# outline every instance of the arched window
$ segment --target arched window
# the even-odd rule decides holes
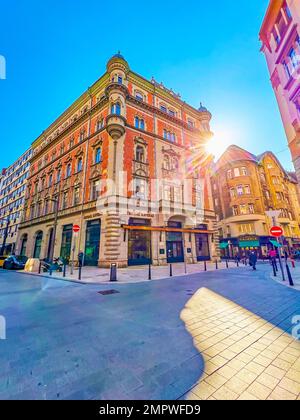
[[[66,171],[66,178],[69,178],[71,175],[71,165],[70,162],[67,166]]]
[[[116,103],[111,106],[111,114],[117,115],[121,115],[121,106],[119,102]]]
[[[140,92],[136,92],[135,96],[137,100],[141,101],[142,103],[144,99],[143,96]]]
[[[60,168],[57,172],[57,182],[60,182],[61,178],[61,172]]]
[[[77,164],[77,172],[81,172],[82,170],[83,165],[83,161],[82,158],[79,158]]]
[[[135,128],[139,128],[140,121],[138,117],[135,117]]]
[[[140,122],[140,129],[145,130],[145,123],[143,119],[141,119]]]
[[[40,257],[41,250],[43,237],[43,232],[41,231],[36,234],[36,235],[34,251],[33,258],[39,259]]]
[[[95,154],[95,164],[97,164],[101,162],[101,148],[97,148]]]
[[[50,174],[49,179],[49,184],[48,182],[49,187],[51,187],[53,183],[53,176],[54,175]]]
[[[136,151],[136,155],[135,157],[136,161],[141,162],[145,162],[145,151],[144,147],[139,145],[138,147],[137,145]]]

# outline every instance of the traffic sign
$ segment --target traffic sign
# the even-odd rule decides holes
[[[271,236],[272,235],[274,237],[278,238],[282,236],[283,236],[284,233],[282,228],[277,226],[275,226],[270,229]]]
[[[73,232],[75,233],[79,233],[80,229],[80,226],[78,225],[73,225]]]

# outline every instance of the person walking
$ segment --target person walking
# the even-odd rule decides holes
[[[254,270],[256,271],[257,257],[257,256],[256,252],[252,251],[254,252],[251,252],[249,258],[249,262],[253,269]]]
[[[83,267],[84,259],[84,253],[81,251],[79,251],[78,258],[78,265],[79,267]]]

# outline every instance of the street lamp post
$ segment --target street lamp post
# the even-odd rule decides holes
[[[48,199],[53,202],[55,206],[55,215],[53,229],[51,245],[50,249],[49,256],[50,261],[53,261],[55,244],[58,221],[59,205],[59,193],[57,199],[51,198],[52,199]]]
[[[6,246],[6,242],[7,240],[9,227],[10,223],[10,219],[7,218],[2,220],[5,222],[6,222],[6,227],[4,232],[4,236],[1,248],[0,255],[2,256],[4,255],[4,251]]]
[[[280,268],[282,275],[282,280],[285,281],[285,275],[282,262],[282,258],[281,247],[283,246],[282,241],[277,238],[278,247],[278,251]],[[272,211],[267,211],[266,214],[271,220],[274,227],[277,225],[277,220],[281,212],[278,210],[270,210]]]

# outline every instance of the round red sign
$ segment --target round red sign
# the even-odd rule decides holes
[[[283,232],[284,233],[282,228],[277,226],[271,228],[270,232],[273,237],[279,237],[283,236]]]
[[[80,230],[80,226],[78,225],[73,225],[73,231],[74,233],[78,233]]]

